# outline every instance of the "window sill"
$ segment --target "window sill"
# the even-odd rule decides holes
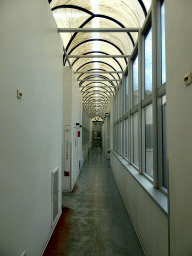
[[[155,189],[150,181],[144,177],[144,175],[139,174],[138,170],[136,169],[126,161],[123,157],[118,154],[113,150],[110,150],[127,170],[135,179],[140,185],[159,207],[166,216],[168,215],[168,199],[166,195],[159,189]]]

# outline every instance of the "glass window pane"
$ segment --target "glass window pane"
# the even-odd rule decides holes
[[[145,108],[145,171],[149,176],[153,177],[153,144],[152,127],[153,124],[152,119],[152,104],[151,104],[146,107]]]
[[[139,151],[138,146],[138,112],[136,113],[132,116],[132,120],[133,134],[133,163],[137,166],[139,167],[139,162],[138,149]]]
[[[116,142],[115,143],[117,153],[118,151],[118,138],[117,133],[118,135],[117,127],[118,129],[117,123],[115,126],[116,130],[115,128],[115,134]]]
[[[114,124],[114,128],[113,139],[113,147],[116,151],[116,126]]]
[[[121,97],[122,93],[122,86],[120,86],[119,93],[118,92],[119,96],[119,119],[122,115],[122,101]]]
[[[127,125],[126,120],[128,119],[125,119],[124,122],[124,157],[127,158],[127,145],[126,140],[127,142],[127,135],[128,137],[127,132]]]
[[[120,149],[121,143],[121,134],[120,123],[118,123],[118,134],[117,132],[118,136],[118,152],[120,155],[121,151]]]
[[[162,165],[163,185],[166,189],[167,187],[168,182],[167,171],[167,149],[166,132],[166,96],[163,96],[162,99],[162,163],[163,163]]]
[[[126,127],[127,136],[126,143],[127,155],[126,156],[129,161],[129,138],[130,140],[129,135],[129,129],[128,120],[129,120],[127,117],[126,121],[126,125],[127,129]]]
[[[116,96],[116,120],[118,120],[118,111],[119,113],[118,108],[118,93]]]
[[[115,126],[115,150],[118,151],[118,144],[117,131],[117,123]]]
[[[166,64],[165,49],[165,11],[164,2],[161,7],[161,37],[162,53],[162,83],[163,85],[166,81]]]
[[[150,28],[150,29],[146,35],[145,38],[145,97],[152,93],[152,28]]]
[[[122,123],[122,156],[124,156],[124,147],[125,143],[124,145],[125,138],[125,134],[124,132],[125,126],[125,120],[123,120]]]
[[[128,119],[125,119],[124,122],[125,126],[124,127],[124,154],[125,158],[128,158],[127,154],[128,144]]]
[[[137,105],[138,103],[138,54],[133,63],[133,90],[132,101],[132,105],[133,107]]]
[[[116,111],[115,107],[116,101],[116,97],[114,97],[113,104],[113,117],[114,121],[113,119],[114,123],[116,120],[115,113],[116,113],[115,109]]]
[[[122,130],[122,122],[120,122],[120,155],[122,155],[122,135],[123,137]]]
[[[127,113],[128,109],[128,75],[126,75],[125,80],[125,113]]]

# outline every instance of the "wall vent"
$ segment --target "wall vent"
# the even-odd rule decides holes
[[[55,220],[56,220],[59,213],[59,168],[56,168],[52,173],[52,227],[54,224]]]

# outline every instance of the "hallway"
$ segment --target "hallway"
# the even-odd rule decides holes
[[[144,255],[141,246],[139,242],[120,195],[110,169],[109,160],[105,159],[102,149],[98,147],[94,147],[91,151],[89,156],[84,164],[83,169],[77,182],[75,192],[69,195],[63,195],[63,205],[71,210],[71,230],[67,247],[66,255],[73,256],[77,255],[88,256],[94,255],[103,256],[120,256],[127,255],[134,256]]]

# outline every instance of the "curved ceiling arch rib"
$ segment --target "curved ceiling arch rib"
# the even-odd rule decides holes
[[[109,54],[104,52],[98,51],[94,51],[86,53],[82,54],[85,55],[86,55],[94,53],[100,53],[104,55],[108,55],[109,57]],[[122,71],[123,71],[123,69],[121,65],[117,59],[113,57],[112,58],[115,62],[116,60],[116,62],[119,66]],[[80,58],[76,58],[75,60],[71,65],[73,66]]]
[[[138,1],[140,4],[143,10],[145,17],[147,16],[147,11],[145,6],[142,0],[138,0]]]
[[[107,70],[101,69],[92,69],[87,71],[97,71],[99,74],[100,71],[107,72]],[[79,79],[84,75],[86,74],[84,73],[83,73],[76,78]],[[113,77],[112,78],[112,79],[116,79],[114,75],[110,73],[108,74]],[[119,78],[120,80],[120,75]],[[96,72],[95,74],[97,74]]]
[[[99,78],[103,79],[103,82],[108,82],[112,85],[110,86],[113,86],[115,87],[114,83],[109,79],[107,77],[100,75],[99,76]],[[88,77],[87,77],[82,81],[79,83],[79,86],[83,86],[81,85],[86,82],[90,82],[90,78],[91,79],[94,78],[98,78],[98,77],[90,76]],[[96,81],[92,80],[91,82],[94,83],[92,82],[97,82],[98,79],[94,80]]]
[[[114,86],[110,86],[110,87],[104,83],[102,82],[98,82],[94,81],[96,82],[91,82],[85,86],[82,86],[81,88],[81,92],[82,92],[86,91],[83,89],[86,89],[87,87],[87,89],[91,87],[89,86],[93,87],[90,85],[97,84],[97,86],[92,86],[94,87],[103,88],[101,89],[105,88],[103,89],[109,89],[113,94],[116,90],[115,91],[116,87]],[[101,84],[105,86],[101,86],[98,84]]]
[[[96,41],[100,42],[104,42],[112,45],[113,46],[123,55],[123,53],[119,47],[113,43],[105,39],[97,38],[99,39],[89,39],[85,41],[81,42],[80,43],[76,45],[70,50],[69,55],[78,47],[83,44],[90,42],[95,42],[93,41],[97,42]]]
[[[86,93],[95,92],[93,93],[101,92],[105,93],[107,96],[107,94],[112,95],[114,94],[112,92],[105,89],[106,88],[100,88],[104,90],[104,91],[95,90],[94,87],[91,87],[86,90],[87,91],[82,92],[82,95],[83,97],[87,95],[83,95]]]
[[[114,67],[107,63],[102,61],[92,61],[85,63],[76,70],[77,71],[78,71],[83,67],[86,65],[93,63],[101,63],[108,66],[114,70],[115,71],[117,71]],[[121,71],[123,71],[122,68]]]
[[[121,28],[125,28],[125,27],[122,23],[115,19],[111,17],[104,15],[95,14],[94,17],[95,18],[99,18],[97,17],[101,18],[108,19],[119,25]],[[131,34],[129,33],[131,32],[127,32],[127,33],[130,38],[132,42],[133,46],[135,46],[135,43],[133,39]]]
[[[91,92],[83,92],[88,94],[83,95],[85,94],[81,94],[84,96],[82,97],[88,97],[86,96],[90,95],[88,96],[95,95],[94,91],[89,91]],[[100,95],[104,95],[103,94],[107,96],[108,99],[109,96],[106,92],[96,91],[96,94]]]
[[[82,7],[74,5],[60,5],[55,7],[54,7],[51,9],[52,11],[63,8],[76,9],[87,13],[91,15],[93,15],[95,14],[90,11]]]
[[[71,55],[72,52],[79,47],[79,46],[84,45],[87,43],[92,42],[103,42],[108,44],[111,45],[118,50],[121,55],[124,55],[123,51],[116,45],[112,42],[109,41],[105,39],[99,38],[95,39],[89,39],[85,41],[83,41],[74,46],[69,52],[68,54]],[[126,63],[127,66],[127,61],[125,57],[124,59]],[[64,65],[65,67],[66,60],[64,61]]]
[[[88,69],[88,70],[82,72],[82,74],[86,73],[86,72],[92,72],[93,71],[98,73],[98,72],[108,72],[106,69],[94,68],[93,69]],[[118,73],[115,73],[118,77],[120,79],[120,75]],[[111,74],[112,75],[109,70],[109,74]],[[79,78],[77,77],[77,79]],[[83,72],[85,72],[83,73]]]
[[[103,119],[105,115],[110,97],[114,95],[121,84],[122,78],[128,64],[128,59],[132,52],[138,37],[137,32],[141,29],[151,5],[152,0],[63,0],[48,0],[55,19],[60,32],[64,47],[63,61],[63,65],[72,67],[76,76],[82,96],[82,103],[89,116]]]
[[[97,84],[102,84],[107,88],[111,88],[115,89],[116,87],[113,83],[111,87],[108,87],[108,85],[104,83],[104,80],[103,82],[99,81],[101,82],[93,81],[87,84],[85,85],[87,86],[81,86],[81,88],[85,88],[92,84],[96,83]]]
[[[147,12],[146,7],[142,0],[138,0],[139,3],[142,9],[145,16],[147,16]],[[79,6],[73,5],[58,5],[60,6],[56,6],[51,9],[53,12],[53,10],[61,8],[61,6],[75,6],[75,8],[80,8],[78,9],[87,10],[84,8]],[[48,0],[49,4],[54,0]]]
[[[92,19],[97,18],[102,18],[107,19],[112,21],[118,25],[122,28],[126,28],[125,27],[122,23],[115,19],[111,17],[106,15],[96,14],[93,13],[84,8],[74,5],[59,5],[61,6],[57,6],[53,8],[52,7],[52,11],[56,11],[55,10],[68,8],[71,9],[76,9],[85,12],[90,15],[92,15],[79,27],[82,28],[89,23]],[[68,43],[66,47],[66,51],[68,51],[69,48],[75,37],[78,33],[79,32],[75,32]],[[128,36],[129,36],[131,41],[132,41],[133,46],[135,45],[134,41],[130,32],[127,32]]]

